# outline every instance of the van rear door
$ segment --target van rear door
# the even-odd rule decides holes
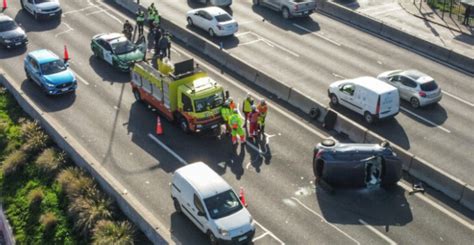
[[[378,114],[379,118],[384,118],[396,115],[399,111],[399,94],[398,90],[394,87],[393,90],[390,90],[379,95],[377,108],[378,110]]]

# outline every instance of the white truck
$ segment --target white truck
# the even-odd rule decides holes
[[[282,13],[283,18],[288,19],[294,17],[303,17],[308,16],[316,10],[316,4],[315,0],[253,0],[253,5],[261,5]]]
[[[61,7],[60,6],[59,0],[20,0],[21,6],[23,10],[25,10],[31,14],[36,20],[40,19],[59,18],[61,17],[62,11]]]

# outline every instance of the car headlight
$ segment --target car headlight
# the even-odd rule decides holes
[[[230,233],[226,230],[224,229],[220,229],[219,227],[219,232],[223,237],[227,237],[229,234]]]
[[[54,84],[46,82],[47,83],[45,83],[47,87],[52,88],[56,87],[55,86]]]
[[[7,43],[12,43],[12,40],[6,39],[4,39],[4,42]]]

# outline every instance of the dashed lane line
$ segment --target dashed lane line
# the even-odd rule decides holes
[[[447,95],[455,99],[472,107],[474,107],[474,103],[472,103],[459,97],[447,92],[443,90],[442,89],[442,93]]]
[[[368,224],[368,223],[361,219],[358,219],[359,223],[360,223],[370,230],[371,231],[386,241],[391,245],[396,245],[397,243],[372,226]]]
[[[266,233],[279,242],[280,242],[280,244],[284,245],[285,243],[275,235],[269,230],[262,225],[258,222],[255,219],[254,221],[255,223],[262,228],[265,232]]]
[[[401,110],[423,121],[444,131],[447,133],[451,133],[451,131],[429,120],[407,109],[403,107],[400,107],[400,111]]]
[[[298,24],[294,23],[293,22],[293,26],[294,26],[311,34],[319,37],[337,46],[341,46],[341,44],[321,34],[316,32],[314,32]]]
[[[74,72],[75,76],[83,83],[86,85],[90,85],[88,81],[87,83],[87,80],[86,80],[82,77],[76,72]]]
[[[264,237],[270,233],[265,232],[264,234],[263,232],[263,234],[259,236],[254,238],[253,240],[252,238],[252,242],[254,242]]]
[[[62,24],[64,24],[68,29],[64,31],[60,32],[56,34],[55,33],[55,37],[57,37],[64,34],[74,30],[74,29],[70,27],[67,23],[63,22]]]
[[[165,144],[158,139],[153,135],[151,133],[147,135],[149,136],[148,137],[152,139],[152,140],[158,144],[169,153],[172,155],[180,162],[184,165],[188,165],[188,163],[175,152],[171,149]]]

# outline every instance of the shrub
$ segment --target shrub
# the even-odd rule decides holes
[[[114,222],[107,220],[100,220],[96,225],[94,229],[92,238],[93,244],[97,245],[116,244],[126,245],[130,244],[134,244],[135,229],[128,221],[118,222]]]
[[[28,194],[27,198],[29,202],[30,207],[38,207],[41,203],[44,197],[44,193],[42,189],[38,187],[39,188],[32,189]]]
[[[25,152],[21,150],[16,150],[12,152],[11,152],[2,163],[2,169],[3,173],[7,176],[16,172],[19,168],[23,167],[26,163],[28,158],[26,152]]]
[[[58,152],[53,148],[52,147],[44,150],[38,157],[35,162],[38,167],[42,172],[47,173],[52,173],[54,172],[65,162],[66,156],[64,152]]]
[[[36,153],[47,147],[49,143],[49,137],[41,128],[37,121],[30,121],[26,120],[21,123],[21,130],[22,136],[25,142],[21,147],[24,151],[32,153]]]
[[[80,232],[83,236],[88,237],[95,225],[99,220],[108,219],[112,219],[112,213],[109,209],[112,203],[111,199],[104,196],[97,197],[97,199],[93,199],[86,197],[82,196],[75,199],[70,203],[68,211],[70,215],[74,220],[74,225],[76,230]]]
[[[70,167],[63,170],[58,174],[57,180],[61,187],[63,192],[71,200],[85,193],[88,189],[92,189],[96,188],[95,184],[91,178],[86,176],[83,171],[76,167]]]
[[[40,220],[39,220],[42,225],[43,226],[45,231],[48,232],[55,228],[58,222],[58,220],[56,216],[53,212],[48,212],[42,215],[41,214]]]

